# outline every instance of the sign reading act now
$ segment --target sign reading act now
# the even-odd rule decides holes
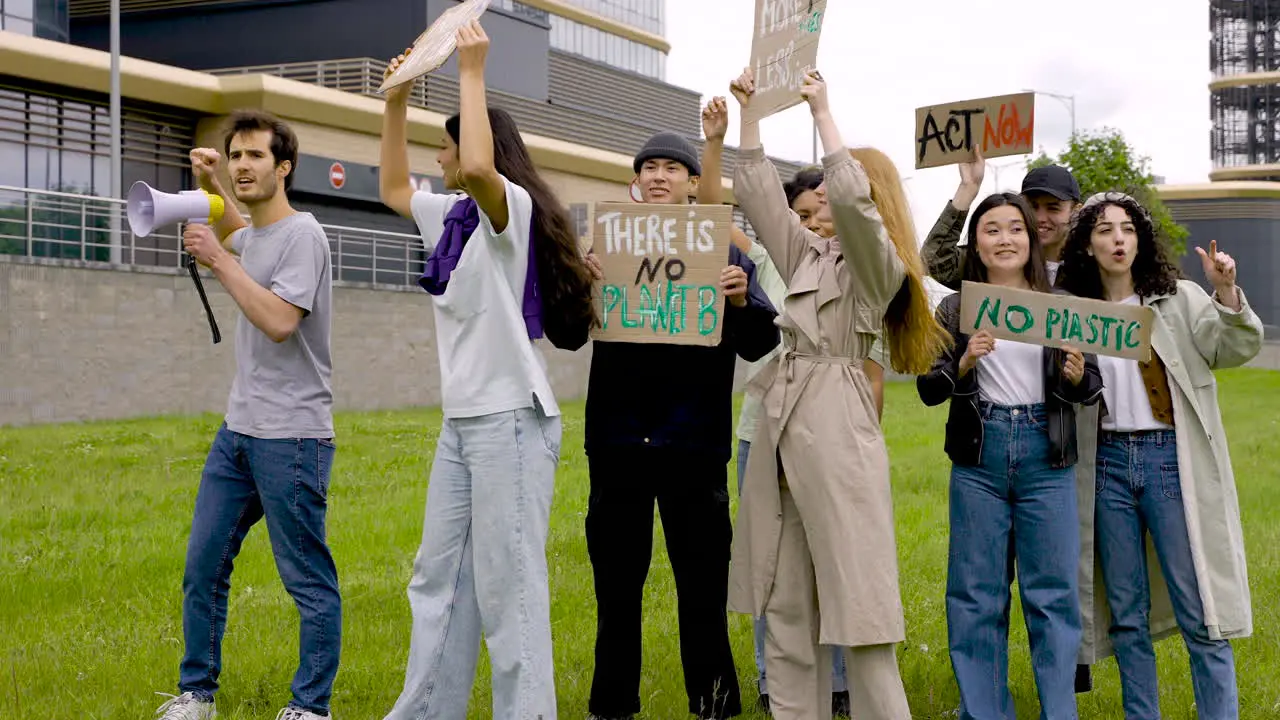
[[[1150,358],[1150,333],[1154,315],[1150,307],[1130,305],[966,281],[962,283],[960,330],[969,336],[985,329],[997,338],[1054,347],[1070,344],[1082,352],[1146,361]]]

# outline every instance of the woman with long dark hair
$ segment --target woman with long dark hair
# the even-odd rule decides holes
[[[1081,636],[1080,605],[1077,591],[1080,544],[1075,466],[1077,460],[1075,404],[1095,404],[1103,391],[1096,358],[1071,347],[1054,348],[994,338],[985,328],[970,336],[960,329],[960,293],[945,297],[936,312],[955,342],[917,382],[919,396],[928,407],[950,401],[944,448],[953,463],[950,484],[950,531],[946,604],[950,656],[961,699],[960,720],[1014,717],[1013,699],[1008,688],[1008,620],[1015,567],[1025,614],[1042,720],[1076,720],[1074,681]],[[963,280],[1050,293],[1034,211],[1025,199],[1011,192],[988,196],[974,211],[962,271]]]
[[[1236,283],[1235,261],[1211,243],[1208,251],[1196,247],[1213,295],[1179,274],[1144,207],[1126,193],[1110,192],[1093,195],[1083,205],[1066,240],[1058,285],[1079,296],[1152,308],[1151,359],[1099,358],[1105,386],[1097,439],[1093,525],[1094,552],[1082,559],[1084,568],[1100,564],[1105,603],[1085,607],[1085,627],[1096,631],[1085,637],[1082,657],[1093,663],[1114,651],[1120,671],[1126,720],[1158,720],[1160,716],[1154,641],[1180,630],[1188,651],[1197,712],[1202,720],[1235,720],[1239,706],[1231,640],[1251,635],[1252,615],[1236,487],[1212,371],[1245,364],[1261,350],[1262,324]],[[1083,587],[1086,598],[1096,595],[1093,587]]]
[[[444,195],[411,189],[406,138],[408,82],[388,91],[382,142],[380,190],[385,204],[418,224],[428,256],[420,283],[434,303],[444,419],[431,469],[422,539],[408,590],[413,622],[404,689],[388,720],[464,718],[483,634],[492,664],[493,716],[496,720],[557,717],[545,548],[562,426],[543,358],[533,341],[545,335],[556,345],[573,349],[584,343],[594,318],[590,275],[578,251],[567,213],[535,170],[514,122],[506,112],[486,108],[484,68],[488,39],[474,20],[457,33],[461,112],[445,122],[446,138],[438,157],[447,187],[464,193]],[[405,59],[403,55],[391,62],[388,75]]]

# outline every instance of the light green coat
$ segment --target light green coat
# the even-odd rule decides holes
[[[1252,612],[1237,491],[1219,406],[1214,370],[1245,365],[1260,352],[1263,338],[1262,324],[1240,289],[1241,312],[1234,312],[1214,300],[1196,283],[1181,279],[1176,295],[1149,298],[1155,317],[1151,340],[1153,350],[1165,364],[1173,402],[1180,481],[1192,554],[1209,636],[1214,639],[1247,638],[1252,632]],[[1082,543],[1080,590],[1084,635],[1078,662],[1089,665],[1114,653],[1107,632],[1112,621],[1094,545],[1095,466],[1100,405],[1079,410],[1077,416],[1080,460],[1077,465]],[[1161,639],[1178,631],[1166,583],[1149,537],[1147,547],[1151,599],[1150,630],[1153,639]]]

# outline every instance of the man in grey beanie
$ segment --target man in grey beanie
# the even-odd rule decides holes
[[[738,355],[751,362],[769,353],[779,342],[775,310],[756,280],[754,263],[732,243],[720,282],[726,301],[722,339],[717,347],[648,343],[594,342],[586,408],[585,431],[590,480],[586,535],[597,603],[595,663],[589,706],[590,717],[602,720],[629,718],[640,711],[640,695],[643,589],[652,557],[654,503],[660,512],[677,591],[681,655],[690,712],[700,718],[726,718],[741,714],[740,692],[727,629],[727,585],[732,533],[726,468],[731,455],[733,378]],[[650,138],[634,159],[635,182],[644,203],[683,205],[695,195],[701,168],[694,145],[675,133],[661,132]],[[587,260],[599,280],[601,266],[592,254]]]

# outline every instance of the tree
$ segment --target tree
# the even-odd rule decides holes
[[[1176,258],[1185,254],[1189,230],[1176,222],[1157,194],[1153,177],[1148,169],[1149,157],[1138,156],[1118,129],[1104,128],[1097,131],[1084,131],[1076,133],[1058,158],[1049,157],[1042,149],[1039,156],[1028,162],[1027,170],[1051,164],[1062,165],[1071,171],[1080,186],[1083,200],[1096,192],[1119,191],[1129,194],[1139,201],[1151,214],[1158,235],[1165,239]]]

